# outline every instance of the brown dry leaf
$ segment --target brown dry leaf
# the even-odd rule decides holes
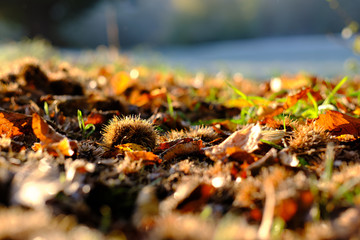
[[[307,92],[308,94],[311,90],[311,88],[305,88],[295,94],[287,96],[286,101],[284,105],[284,109],[287,109],[295,105],[300,99],[304,99],[307,98]]]
[[[214,161],[223,159],[226,155],[226,149],[233,147],[237,147],[249,153],[253,152],[254,150],[258,149],[258,143],[262,136],[261,132],[261,128],[259,124],[254,125],[250,125],[241,130],[235,132],[231,135],[224,141],[220,144],[206,150],[204,153]]]
[[[330,131],[331,135],[339,136],[347,134],[354,136],[357,139],[360,135],[360,119],[355,118],[350,116],[336,111],[330,110],[324,114],[320,114],[318,118],[315,121],[316,126],[324,128],[324,129]]]
[[[85,126],[89,124],[98,125],[104,124],[106,120],[106,117],[103,115],[99,113],[95,112],[91,112],[87,117],[86,121],[84,122]]]
[[[32,118],[29,116],[23,114],[12,112],[4,111],[0,110],[0,135],[5,135],[5,137],[12,138],[16,136],[17,136],[25,134],[31,134],[32,130],[31,131],[31,126]]]
[[[157,150],[164,150],[168,149],[173,146],[181,142],[183,143],[187,143],[193,141],[193,138],[181,138],[183,139],[179,139],[172,141],[162,143],[161,142],[157,148]]]
[[[194,140],[188,141],[187,137],[184,141],[180,141],[166,150],[161,154],[161,158],[165,161],[181,156],[191,154],[198,152],[200,152],[203,146],[202,141],[200,140]]]
[[[32,125],[33,131],[37,138],[39,138],[42,142],[47,143],[58,142],[60,141],[65,137],[55,131],[52,127],[48,125],[46,121],[41,118],[37,113],[34,113],[32,119]]]
[[[42,142],[34,144],[33,149],[35,151],[42,149],[46,149],[49,153],[55,156],[62,154],[66,156],[71,156],[74,154],[74,150],[77,149],[77,142],[73,140],[70,140],[64,136],[56,132],[52,127],[48,125],[46,121],[40,117],[37,113],[33,113],[32,124],[33,131],[37,138]]]
[[[228,160],[241,162],[245,163],[250,164],[258,160],[258,157],[257,157],[253,154],[243,150],[241,148],[237,147],[230,147],[226,149],[226,155],[228,156]]]
[[[145,151],[135,151],[133,152],[125,152],[125,158],[129,158],[132,161],[142,161],[145,165],[149,165],[160,164],[162,160],[156,155],[154,153]]]

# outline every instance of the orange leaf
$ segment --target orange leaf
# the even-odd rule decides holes
[[[293,95],[290,95],[288,96],[284,105],[284,108],[287,109],[293,106],[301,99],[307,98],[307,93],[310,92],[310,88],[306,88]]]
[[[32,119],[31,117],[26,115],[13,112],[4,111],[0,110],[0,135],[5,135],[5,137],[12,138],[16,136],[22,135],[25,134],[31,134],[31,123]]]
[[[104,124],[106,120],[105,116],[99,113],[93,112],[91,112],[88,116],[84,124],[85,124],[85,126],[88,124],[99,125]]]
[[[39,140],[45,143],[58,142],[60,141],[65,137],[55,131],[52,127],[48,125],[46,121],[40,117],[37,113],[35,113],[31,116],[33,116],[32,121],[32,125],[33,131],[37,138],[41,139]]]
[[[226,149],[226,153],[228,157],[229,160],[236,161],[248,164],[250,164],[258,160],[258,158],[253,154],[247,152],[238,147],[230,147]]]
[[[318,118],[317,118],[315,122],[316,126],[324,128],[325,130],[329,130],[332,135],[338,136],[348,134],[352,135],[356,138],[360,136],[360,119],[355,118],[339,112],[331,110],[329,110],[324,114],[320,114]]]
[[[125,158],[128,158],[133,161],[138,161],[142,160],[145,164],[146,165],[160,164],[161,163],[161,159],[158,156],[151,152],[143,151],[136,151],[134,152],[125,152]]]
[[[77,142],[72,140],[67,139],[66,137],[56,132],[52,127],[48,125],[46,121],[40,117],[37,113],[33,113],[32,124],[33,131],[36,137],[40,139],[41,143],[35,143],[32,150],[36,151],[42,149],[46,150],[51,154],[57,157],[60,153],[66,156],[72,156],[74,153],[74,151],[77,147]]]
[[[132,82],[132,81],[129,74],[127,72],[123,71],[121,71],[113,76],[110,81],[113,91],[116,95],[119,95],[123,93],[127,88],[131,86]]]

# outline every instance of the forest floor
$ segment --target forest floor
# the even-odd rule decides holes
[[[330,79],[304,74],[284,75],[261,82],[247,79],[240,75],[214,75],[185,73],[133,64],[126,57],[105,49],[100,50],[102,56],[87,52],[86,63],[53,57],[53,48],[32,44],[39,56],[24,52],[37,57],[1,57],[0,78],[0,239],[32,239],[36,237],[47,239],[347,239],[360,237],[360,123],[359,92],[360,78],[343,76],[337,79]]]

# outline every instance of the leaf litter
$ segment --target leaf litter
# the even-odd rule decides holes
[[[358,77],[328,80],[302,73],[294,76],[284,75],[260,83],[237,76],[232,77],[196,75],[171,71],[166,72],[144,66],[134,66],[119,55],[112,63],[99,63],[90,67],[78,67],[56,60],[40,60],[27,58],[4,64],[0,76],[0,191],[0,237],[6,239],[29,239],[33,238],[64,239],[307,239],[345,239],[359,237],[360,182],[359,177],[360,165],[358,103],[360,81]]]

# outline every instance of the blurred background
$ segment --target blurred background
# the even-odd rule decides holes
[[[34,1],[24,0],[0,0],[0,43],[6,44],[11,41],[18,41],[28,38],[43,38],[62,49],[75,51],[80,49],[95,48],[102,45],[115,47],[138,62],[150,62],[157,61],[195,71],[217,72],[221,70],[241,73],[251,77],[264,78],[282,72],[293,72],[303,71],[328,76],[357,73],[360,48],[360,40],[358,36],[360,17],[358,13],[360,2],[351,0],[193,0],[38,0]]]

